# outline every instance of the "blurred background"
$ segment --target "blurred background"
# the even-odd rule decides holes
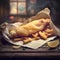
[[[50,9],[51,13],[50,14],[52,18],[52,20],[56,25],[58,23],[59,25],[60,19],[59,21],[60,17],[60,9],[59,4],[60,6],[60,1],[58,0],[0,0],[0,24],[4,22],[10,22],[14,20],[15,17],[15,20],[18,20],[17,17],[24,17],[22,18],[27,17],[28,17],[38,14],[36,13],[47,7]],[[10,17],[11,19],[12,20],[9,19]],[[58,21],[57,22],[57,20],[58,20]]]

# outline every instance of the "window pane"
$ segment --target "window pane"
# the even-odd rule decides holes
[[[28,7],[28,12],[30,15],[34,15],[36,12],[36,0],[29,0]]]
[[[26,2],[18,2],[18,14],[23,15],[27,14],[26,13]]]
[[[10,14],[17,14],[17,2],[10,2]]]

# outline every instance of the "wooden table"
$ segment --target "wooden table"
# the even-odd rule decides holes
[[[2,46],[4,47],[0,47],[0,56],[7,56],[11,57],[16,56],[60,56],[60,50],[58,48],[54,49],[50,49],[47,47],[42,47],[38,49],[35,50],[26,48],[20,47],[22,48],[16,49],[15,49],[10,46]]]

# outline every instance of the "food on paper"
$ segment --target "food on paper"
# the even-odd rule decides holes
[[[9,28],[10,39],[11,37],[12,41],[16,42],[19,41],[23,41],[24,44],[28,43],[34,40],[44,39],[45,40],[50,37],[54,35],[53,32],[53,30],[50,26],[50,19],[46,18],[47,19],[42,18],[37,20],[33,20],[30,22],[25,24],[19,25],[16,26],[16,25],[12,27]]]

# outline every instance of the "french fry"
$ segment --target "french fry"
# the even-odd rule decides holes
[[[34,40],[37,40],[41,37],[38,36],[38,32],[33,34],[32,35]]]
[[[23,40],[23,44],[26,44],[32,41],[32,38],[25,38],[27,39]]]
[[[47,35],[44,33],[40,31],[39,34],[41,38],[46,39],[47,39]]]
[[[40,38],[41,37],[38,37],[34,38],[31,39],[35,40],[39,40]]]
[[[38,33],[36,33],[34,34],[31,35],[35,38],[38,37]]]
[[[45,31],[47,36],[49,37],[53,35],[53,29],[51,29],[47,28]]]
[[[22,41],[23,38],[16,38],[15,37],[14,42],[21,41]]]
[[[53,29],[51,29],[47,28],[45,31],[45,32],[50,33],[54,32],[53,31]]]

